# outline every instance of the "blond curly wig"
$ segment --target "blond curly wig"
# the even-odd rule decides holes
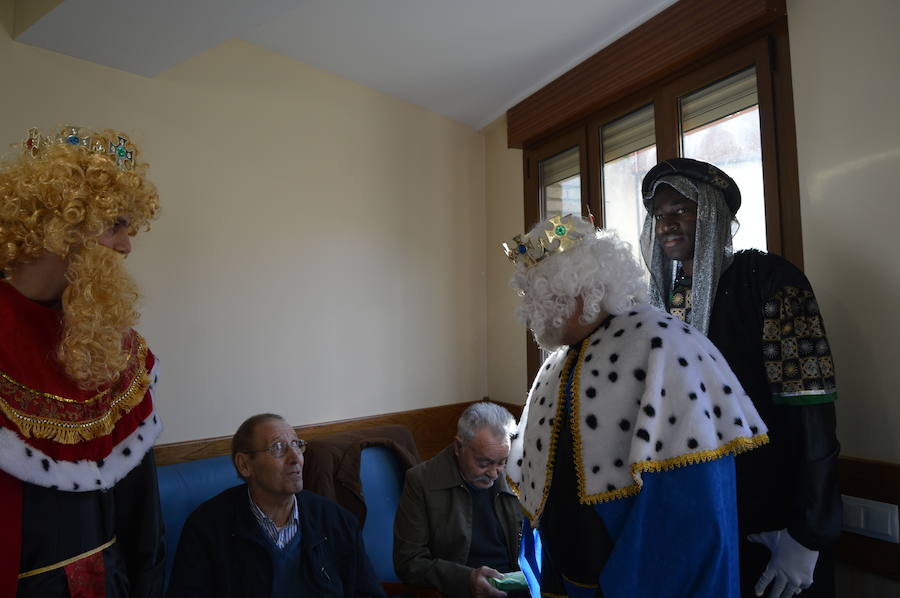
[[[160,208],[156,187],[146,177],[147,164],[136,161],[131,171],[120,170],[109,155],[95,153],[84,147],[65,144],[53,144],[43,148],[37,158],[24,151],[15,159],[0,164],[0,270],[35,259],[45,250],[65,258],[72,249],[83,246],[86,241],[96,239],[119,218],[128,219],[130,235],[148,227]],[[94,139],[115,143],[122,134],[109,130],[93,135]]]
[[[69,376],[82,388],[94,388],[114,380],[125,367],[126,357],[122,348],[123,336],[138,319],[133,307],[138,298],[136,289],[121,264],[122,257],[96,243],[97,239],[120,220],[127,220],[130,236],[148,228],[160,209],[156,187],[146,177],[147,164],[136,160],[130,170],[119,169],[113,156],[93,151],[89,147],[50,142],[38,152],[23,151],[17,158],[0,163],[0,270],[8,273],[48,252],[57,255],[68,264],[67,280],[69,284],[62,297],[63,333],[57,356]],[[100,144],[115,143],[123,136],[117,130],[91,134],[91,139]]]

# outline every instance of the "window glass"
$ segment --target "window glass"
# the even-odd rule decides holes
[[[541,219],[561,215],[572,214],[581,215],[581,193],[580,152],[577,146],[540,161],[538,165],[541,189]]]
[[[767,249],[760,128],[755,68],[750,68],[680,99],[682,156],[713,163],[735,180],[741,191],[742,201],[738,216],[739,226],[733,242],[735,250],[750,248]]]
[[[604,227],[614,229],[622,239],[630,243],[638,263],[644,263],[640,254],[639,238],[645,215],[640,189],[643,176],[656,164],[656,154],[653,105],[649,105],[601,127],[602,183],[603,210],[602,221]]]

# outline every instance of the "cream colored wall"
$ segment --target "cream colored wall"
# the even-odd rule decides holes
[[[232,433],[246,416],[260,411],[277,411],[296,424],[327,421],[478,399],[486,393],[484,161],[483,136],[464,125],[241,41],[230,41],[154,78],[147,79],[10,41],[10,2],[3,0],[0,12],[6,26],[0,34],[1,144],[19,140],[27,126],[73,123],[127,130],[140,142],[162,196],[162,215],[151,232],[138,237],[129,265],[144,288],[146,297],[140,329],[161,359],[162,373],[157,405],[166,426],[162,443]]]
[[[900,222],[900,120],[897,99],[900,95],[900,4],[895,0],[870,0],[855,3],[842,0],[788,0],[788,12],[800,177],[805,269],[817,293],[835,356],[839,388],[838,414],[839,434],[844,454],[900,463],[900,401],[897,397],[897,370],[900,365],[900,320],[896,315],[900,304],[900,237],[896,223]]]
[[[23,0],[17,1],[13,0],[14,8],[12,27],[8,29],[14,38],[24,31],[61,3],[64,0]]]
[[[523,232],[524,222],[522,164],[522,151],[507,149],[506,134],[506,117],[502,116],[482,130],[485,137],[486,215],[487,240],[486,248],[487,296],[487,352],[488,394],[493,400],[524,405],[528,384],[526,372],[525,327],[513,316],[517,298],[508,283],[512,274],[512,266],[501,250],[500,244]]]

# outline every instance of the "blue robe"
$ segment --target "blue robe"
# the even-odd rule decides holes
[[[739,594],[734,454],[765,442],[764,426],[719,353],[700,333],[673,323],[663,312],[642,307],[626,315],[608,318],[597,331],[579,344],[550,356],[534,384],[514,445],[513,481],[532,523],[524,528],[519,562],[534,596],[737,598]],[[697,384],[703,393],[686,392]],[[620,424],[603,427],[604,419]],[[616,384],[599,385],[602,379]],[[665,452],[664,447],[683,447]],[[590,418],[586,427],[577,425]],[[693,359],[685,365],[684,355]]]

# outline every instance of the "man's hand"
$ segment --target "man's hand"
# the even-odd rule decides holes
[[[470,577],[470,586],[471,590],[470,595],[474,598],[497,598],[506,597],[507,593],[498,589],[493,587],[487,580],[489,578],[499,578],[503,575],[494,569],[486,566],[483,566],[472,570]]]
[[[818,551],[809,550],[792,538],[786,529],[772,531],[749,535],[748,540],[766,546],[772,554],[767,567],[755,585],[756,596],[762,596],[766,588],[771,585],[767,598],[789,598],[798,594],[813,584],[813,574],[818,557]]]

